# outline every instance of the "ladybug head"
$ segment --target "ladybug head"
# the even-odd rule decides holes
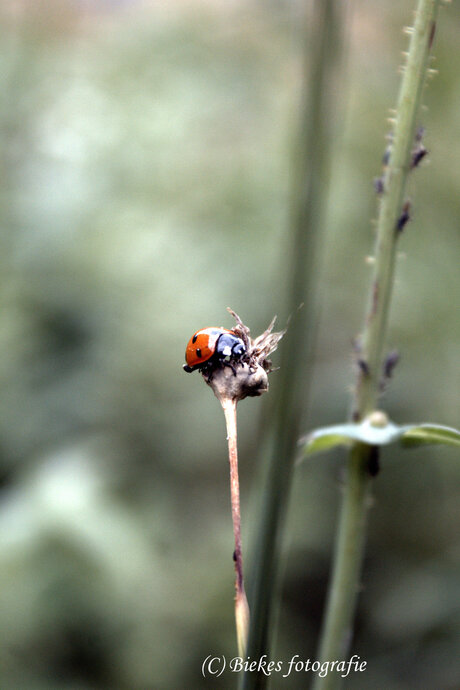
[[[243,341],[238,336],[232,332],[223,332],[220,336],[216,344],[216,354],[221,358],[230,357],[234,359],[240,358],[246,351]]]

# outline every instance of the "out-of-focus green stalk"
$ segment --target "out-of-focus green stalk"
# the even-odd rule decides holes
[[[292,183],[290,246],[286,265],[287,287],[287,313],[294,315],[281,348],[281,368],[279,386],[273,385],[274,414],[266,480],[263,490],[263,500],[258,527],[251,584],[251,622],[247,655],[256,660],[269,653],[271,627],[273,623],[273,604],[278,572],[283,521],[288,499],[302,411],[306,406],[310,376],[308,366],[314,340],[315,305],[319,248],[318,237],[324,216],[333,125],[339,96],[337,68],[342,44],[341,34],[343,25],[338,16],[338,0],[323,0],[313,4],[307,32],[308,37],[306,78],[304,87],[299,138],[295,143],[295,165]],[[264,687],[268,678],[261,672],[247,672],[241,679],[241,685],[244,689]]]
[[[419,0],[408,56],[402,79],[389,161],[383,179],[383,191],[378,217],[374,275],[372,279],[362,338],[361,367],[354,400],[353,421],[360,421],[373,410],[378,400],[382,363],[389,308],[393,285],[397,240],[402,228],[406,181],[411,168],[417,115],[435,29],[435,21],[439,0]],[[323,662],[346,658],[351,640],[352,624],[357,597],[364,546],[367,506],[369,501],[370,479],[368,463],[371,448],[363,444],[356,444],[350,452],[335,552],[334,565],[319,656]],[[341,674],[331,673],[322,678],[317,677],[314,686],[315,690],[331,690],[341,686]]]

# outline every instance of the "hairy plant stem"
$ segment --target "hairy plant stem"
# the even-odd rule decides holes
[[[366,365],[360,368],[354,397],[352,421],[360,421],[375,408],[379,396],[382,361],[394,275],[397,239],[402,229],[401,224],[402,214],[409,211],[404,206],[404,197],[407,178],[412,166],[412,154],[417,116],[435,30],[435,21],[439,0],[419,0],[406,63],[400,90],[389,161],[383,177],[383,189],[378,218],[374,270],[362,337],[360,359]],[[350,452],[335,550],[333,571],[329,592],[326,616],[320,644],[319,657],[323,662],[346,658],[351,641],[353,618],[357,599],[364,548],[367,506],[369,502],[370,485],[369,462],[371,447],[357,443]],[[341,679],[339,674],[331,673],[322,678],[317,677],[314,686],[315,690],[329,690],[339,687]]]
[[[224,413],[226,422],[230,472],[231,504],[235,547],[233,556],[234,560],[236,577],[235,584],[235,614],[238,649],[239,655],[243,657],[246,652],[249,622],[249,609],[244,587],[241,539],[241,525],[238,468],[237,443],[237,401],[229,398],[221,398],[220,400]]]

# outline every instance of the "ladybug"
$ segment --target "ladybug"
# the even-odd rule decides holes
[[[190,339],[187,345],[185,354],[186,364],[183,365],[184,370],[189,373],[195,370],[202,370],[209,371],[212,375],[212,370],[217,366],[222,365],[231,367],[235,375],[237,375],[232,363],[240,360],[246,354],[246,348],[242,339],[236,335],[233,331],[217,327],[209,327],[197,331]]]

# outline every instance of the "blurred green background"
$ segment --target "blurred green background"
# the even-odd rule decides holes
[[[257,335],[276,312],[283,327],[290,314],[283,313],[290,172],[302,78],[306,3],[285,0],[240,1],[4,0],[0,6],[1,263],[0,530],[0,686],[2,690],[153,690],[235,686],[236,675],[203,681],[200,664],[209,653],[235,656],[233,548],[224,421],[218,403],[197,374],[187,377],[181,369],[186,342],[196,329],[210,325],[233,326],[225,307],[233,307]],[[348,679],[349,688],[460,688],[460,462],[454,450],[426,449],[402,453],[386,449],[376,482],[353,651],[368,662],[368,673]],[[437,75],[427,86],[423,122],[429,158],[409,180],[414,219],[403,235],[387,348],[399,348],[402,358],[383,405],[395,421],[459,424],[460,88],[458,57],[460,7],[450,6],[440,12],[435,48]],[[322,273],[317,292],[321,314],[314,363],[314,384],[305,429],[346,419],[352,375],[351,340],[360,330],[369,279],[376,203],[373,185],[385,146],[388,109],[395,104],[399,82],[397,69],[407,42],[400,29],[412,21],[413,1],[384,3],[355,1],[349,4],[349,32],[340,95],[341,113],[333,155]],[[311,458],[296,470],[288,520],[281,613],[273,659],[314,658],[335,530],[343,454]],[[267,400],[245,400],[239,409],[243,544],[247,565],[260,490],[257,454]],[[273,678],[273,687],[305,688],[309,677]]]

